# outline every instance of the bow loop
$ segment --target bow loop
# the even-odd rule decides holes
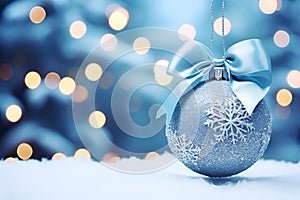
[[[167,120],[170,120],[172,114],[179,100],[182,96],[200,83],[209,80],[209,72],[216,66],[224,66],[228,74],[228,76],[232,90],[244,106],[249,114],[251,115],[259,101],[266,95],[269,90],[272,81],[271,70],[271,64],[270,59],[262,45],[260,40],[256,39],[252,39],[239,42],[231,46],[225,54],[224,58],[220,59],[214,58],[212,52],[207,47],[200,43],[193,41],[187,41],[177,53],[170,63],[168,70],[169,75],[179,75],[182,79],[163,103],[157,114],[157,118],[161,116],[165,113],[167,113]]]
[[[225,61],[225,59],[223,58],[220,59],[216,58],[214,59],[213,60],[213,61],[216,67],[217,66],[223,66]]]

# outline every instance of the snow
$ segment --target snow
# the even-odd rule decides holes
[[[195,173],[191,171],[178,161],[170,166],[157,172],[144,174],[133,174],[117,172],[98,162],[84,159],[68,158],[59,160],[45,160],[41,161],[33,160],[10,163],[4,161],[0,161],[0,200],[51,200],[70,199],[75,200],[92,199],[115,199],[119,200],[124,199],[137,200],[169,199],[173,200],[178,199],[220,199],[224,200],[243,199],[299,199],[300,195],[300,163],[296,164],[269,160],[260,160],[252,167],[246,171],[234,177],[219,179],[212,179]],[[130,162],[134,165],[143,164],[147,164],[148,160],[130,159],[122,159],[114,165],[122,165]],[[159,159],[170,156],[164,153]]]

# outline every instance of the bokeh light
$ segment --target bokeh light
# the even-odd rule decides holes
[[[108,21],[110,27],[114,30],[120,31],[121,30],[125,28],[128,22],[129,18],[129,14],[127,10],[123,8],[119,8],[115,10],[110,14]]]
[[[62,159],[66,158],[66,155],[62,153],[58,152],[59,153],[55,153],[52,157],[52,160],[55,160]]]
[[[2,80],[6,80],[5,81],[10,79],[13,74],[13,69],[10,65],[5,63],[6,64],[2,64],[0,67],[0,77]]]
[[[34,71],[30,71],[32,72],[28,72],[25,77],[24,81],[26,86],[31,89],[35,89],[36,88],[40,85],[41,81],[41,76],[39,75],[40,74]]]
[[[300,71],[294,70],[293,70],[289,72],[287,76],[287,83],[293,88],[300,88]]]
[[[276,8],[277,12],[279,10],[281,10],[282,6],[282,0],[277,0],[277,10]]]
[[[82,149],[78,149],[74,154],[74,157],[77,158],[82,158],[91,159],[91,155],[88,150],[87,150],[83,148],[80,148]]]
[[[88,80],[92,81],[96,81],[101,78],[102,73],[102,69],[100,65],[96,63],[91,63],[87,65],[85,69],[85,75]]]
[[[105,154],[102,159],[103,162],[108,163],[115,163],[119,161],[120,161],[121,158],[116,154],[112,152],[108,152],[110,153]]]
[[[223,35],[222,30],[222,17],[219,17],[219,18],[215,20],[214,25],[214,30],[217,34],[222,36]],[[231,29],[231,22],[226,18],[224,18],[224,36],[228,35],[230,33]]]
[[[173,79],[173,77],[171,75],[167,74],[168,64],[169,66],[169,61],[165,60],[158,60],[154,65],[154,72],[155,80],[158,84],[163,85],[167,85],[171,83]]]
[[[274,13],[277,9],[277,0],[260,0],[259,3],[259,7],[262,12],[266,14],[270,14]]]
[[[16,163],[17,161],[17,159],[12,157],[9,157],[4,160],[7,162],[12,163]]]
[[[273,38],[275,45],[281,48],[283,48],[289,45],[290,41],[290,37],[288,33],[286,31],[280,30],[275,33]]]
[[[181,40],[191,40],[195,39],[196,34],[196,30],[193,25],[189,24],[184,24],[180,26],[178,30],[178,33]]]
[[[20,120],[20,119],[22,115],[22,109],[17,105],[10,105],[6,110],[6,117],[9,121],[14,123]]]
[[[129,20],[129,14],[127,10],[123,7],[118,4],[113,3],[115,4],[110,4],[107,8],[105,13],[106,13],[107,18],[109,18],[109,17],[113,12],[117,11],[122,12]]]
[[[87,99],[88,95],[88,91],[87,88],[81,85],[77,85],[71,97],[73,99],[71,100],[77,103],[81,103],[83,102]]]
[[[149,50],[151,46],[151,44],[149,40],[147,38],[143,37],[140,37],[136,39],[135,40],[133,43],[133,49],[134,49],[136,53],[141,55],[146,54]]]
[[[92,112],[89,116],[89,124],[94,128],[99,128],[103,127],[106,121],[106,117],[105,114],[100,111],[96,111]]]
[[[112,4],[111,4],[106,8],[105,13],[107,18],[109,18],[110,15],[116,10],[120,8],[123,8],[118,4],[114,3]]]
[[[118,41],[116,37],[112,34],[107,34],[103,35],[100,41],[100,44],[103,50],[108,51],[108,52],[114,50],[118,43]]]
[[[69,95],[69,94],[73,93],[76,87],[75,81],[70,77],[64,77],[59,83],[59,89],[61,93],[65,95]]]
[[[21,143],[17,148],[17,154],[22,160],[26,160],[30,158],[31,157],[33,153],[33,149],[32,148],[29,144],[25,143]]]
[[[70,25],[69,32],[72,37],[76,39],[80,39],[81,38],[86,34],[87,28],[86,24],[82,21],[78,21],[80,20],[76,21],[75,21]]]
[[[46,12],[44,8],[40,6],[36,6],[34,7],[30,10],[29,17],[31,21],[32,22],[36,24],[38,24],[42,22],[43,22],[46,17]]]
[[[153,158],[157,157],[160,155],[156,152],[150,152],[145,156],[145,160],[149,160]]]
[[[293,97],[291,92],[289,90],[285,89],[282,89],[278,91],[276,97],[276,99],[279,105],[284,106],[289,106],[292,101]]]
[[[44,80],[46,87],[48,87],[50,89],[56,89],[58,86],[61,79],[59,75],[60,74],[58,74],[54,72],[51,72],[47,74]]]

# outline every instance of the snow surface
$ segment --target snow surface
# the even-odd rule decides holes
[[[0,161],[0,200],[68,200],[87,200],[91,199],[104,200],[114,199],[119,200],[126,199],[130,200],[179,199],[220,199],[224,200],[229,199],[270,199],[274,200],[279,199],[300,199],[300,162],[297,164],[267,160],[258,161],[255,165],[246,171],[234,177],[219,179],[212,179],[195,173],[191,171],[178,161],[169,167],[154,173],[142,174],[132,174],[117,172],[98,162],[84,159],[67,158],[59,160],[44,160],[40,162],[36,160],[22,161],[15,163],[11,163]],[[136,159],[123,159],[114,165],[120,165],[130,162],[136,164],[146,163],[148,162]],[[161,157],[168,156],[164,154]]]

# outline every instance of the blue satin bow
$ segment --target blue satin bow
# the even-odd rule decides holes
[[[200,83],[209,80],[209,73],[213,67],[217,66],[224,65],[227,72],[230,84],[233,91],[244,106],[248,113],[251,115],[256,106],[269,90],[272,80],[270,59],[263,47],[259,39],[251,39],[239,42],[231,46],[227,51],[223,59],[215,59],[209,49],[202,44],[194,41],[187,41],[180,49],[170,63],[168,68],[168,72],[170,75],[182,77],[182,80],[175,87],[157,112],[157,118],[166,113],[167,115],[167,120],[171,120],[171,116],[175,109],[176,105],[181,97]]]

